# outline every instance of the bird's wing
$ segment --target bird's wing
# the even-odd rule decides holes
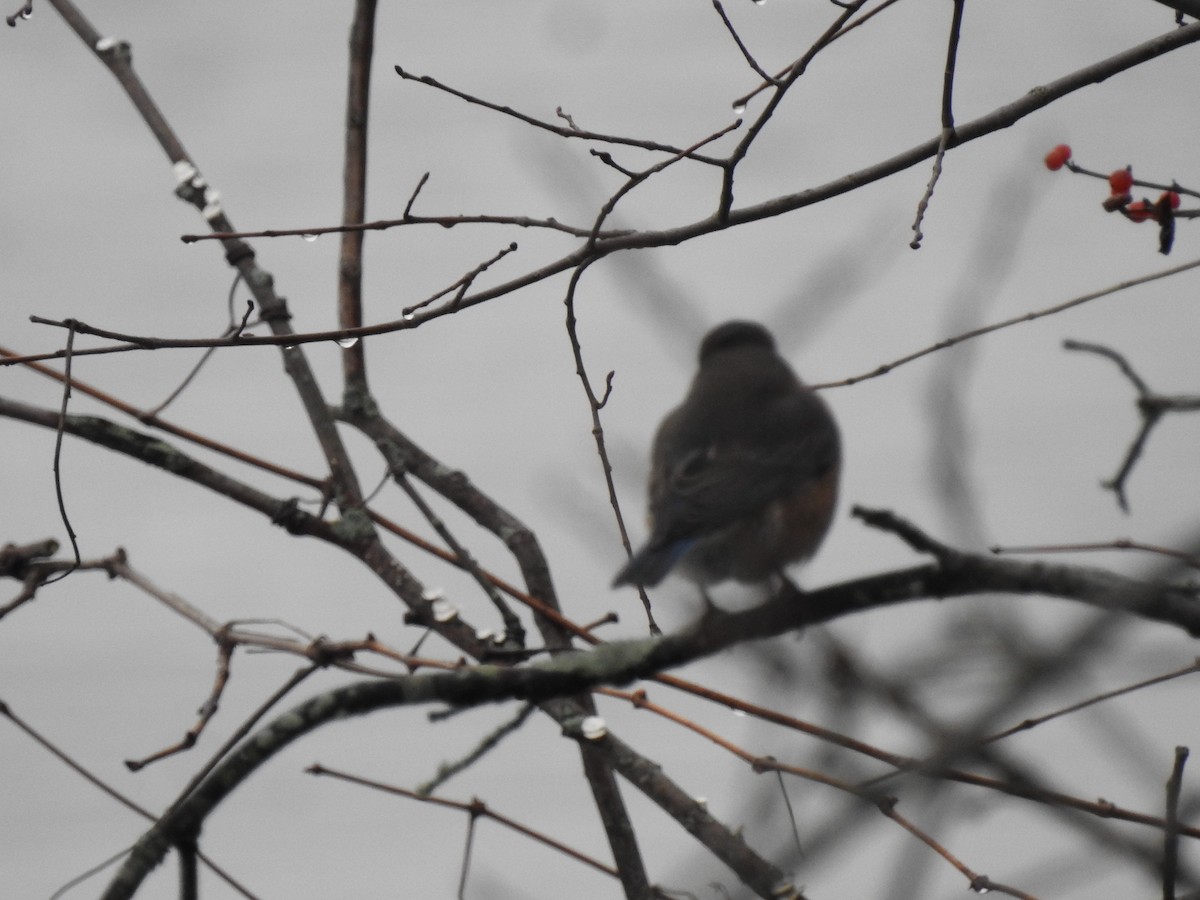
[[[655,537],[664,544],[713,531],[760,510],[774,500],[799,490],[807,483],[820,477],[836,464],[838,451],[837,434],[835,430],[817,429],[785,443],[713,445],[693,452],[682,458],[656,487],[652,501]]]

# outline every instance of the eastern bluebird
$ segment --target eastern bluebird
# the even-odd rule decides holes
[[[810,557],[822,542],[835,509],[841,457],[839,431],[825,402],[803,384],[776,351],[773,338],[761,324],[732,320],[713,329],[704,338],[699,349],[699,369],[683,402],[662,421],[653,443],[649,489],[650,539],[616,575],[613,584],[657,585],[673,567],[702,587],[729,579],[752,584],[781,574],[785,565]]]

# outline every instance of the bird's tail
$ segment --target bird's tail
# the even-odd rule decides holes
[[[692,545],[693,541],[677,541],[672,543],[662,544],[648,543],[632,556],[616,575],[612,583],[613,588],[623,585],[639,585],[645,587],[653,587],[660,582]]]

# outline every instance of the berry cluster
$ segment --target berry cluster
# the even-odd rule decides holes
[[[1159,223],[1160,229],[1159,240],[1161,253],[1168,254],[1173,243],[1175,212],[1181,204],[1180,194],[1174,190],[1165,190],[1153,203],[1148,199],[1134,200],[1131,192],[1134,182],[1132,167],[1112,171],[1107,177],[1110,193],[1102,207],[1108,212],[1119,212],[1130,221],[1140,223],[1149,220]],[[1089,172],[1071,163],[1071,148],[1065,144],[1059,144],[1050,150],[1043,160],[1049,170],[1056,171],[1066,166],[1073,172],[1101,177],[1098,173]]]

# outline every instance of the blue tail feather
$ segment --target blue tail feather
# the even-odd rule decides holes
[[[695,543],[694,538],[665,544],[648,543],[632,556],[625,566],[618,572],[611,585],[615,587],[627,584],[653,587],[661,581]]]

